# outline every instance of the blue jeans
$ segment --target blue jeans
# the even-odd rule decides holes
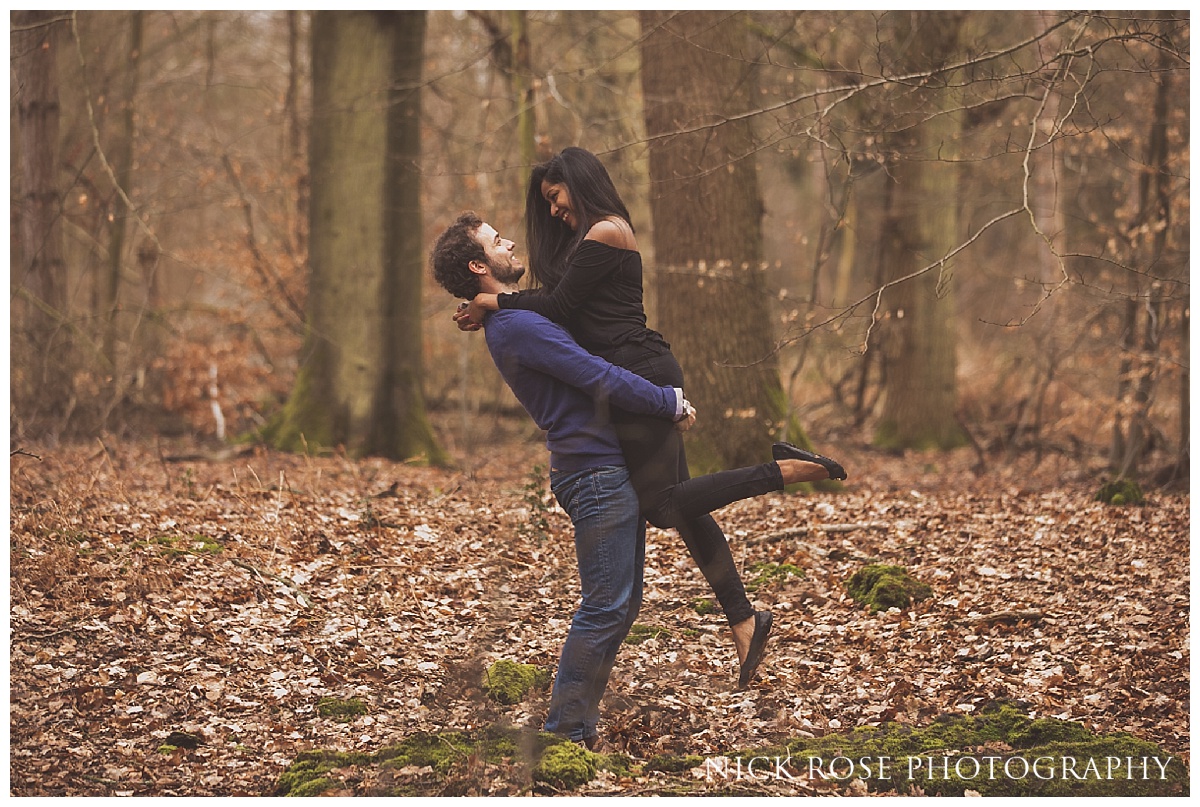
[[[561,655],[553,688],[545,730],[576,741],[596,737],[600,702],[618,651],[632,626],[641,606],[645,547],[645,523],[626,467],[604,467],[577,472],[550,472],[551,487],[560,505],[571,517],[575,530],[575,542],[582,601],[575,613]]]

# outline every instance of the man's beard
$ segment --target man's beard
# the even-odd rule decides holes
[[[504,265],[489,261],[490,272],[493,279],[503,284],[514,284],[524,275],[525,267],[513,266],[512,264]]]

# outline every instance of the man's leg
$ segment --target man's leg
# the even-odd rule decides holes
[[[590,698],[591,710],[585,717],[586,739],[595,736],[599,717],[599,706],[607,685],[618,651],[636,620],[642,603],[646,529],[646,520],[638,518],[637,541],[634,553],[634,580],[626,618],[621,628],[614,639],[614,644],[603,668],[598,669],[592,684],[592,693]]]
[[[600,703],[619,647],[626,636],[640,602],[640,563],[645,551],[638,552],[639,539],[644,541],[644,526],[637,499],[624,467],[615,467],[567,474],[552,472],[551,483],[556,499],[573,520],[582,599],[563,647],[552,693],[545,730],[576,740],[595,737]]]

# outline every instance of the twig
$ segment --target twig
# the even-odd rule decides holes
[[[14,631],[13,639],[26,640],[46,640],[64,634],[73,632],[76,628],[75,623],[73,625],[45,633],[37,634],[30,633],[22,635],[18,631]]]
[[[806,527],[797,527],[788,529],[764,537],[763,540],[770,541],[782,540],[807,537],[810,533],[810,529]]]
[[[283,300],[289,313],[298,323],[303,324],[305,320],[305,310],[296,300],[278,273],[273,270],[270,262],[259,247],[254,228],[253,207],[228,153],[222,155],[222,161],[231,184],[239,197],[245,222],[245,241],[252,258],[251,266],[257,272],[267,288],[274,289]],[[285,321],[289,316],[277,308],[272,298],[268,297],[268,302]]]
[[[115,467],[108,449],[102,439],[96,438],[101,447],[103,457],[113,475],[115,485],[120,496],[126,504],[132,506],[132,503],[126,494],[125,487],[121,480],[120,475]]]
[[[17,448],[10,451],[10,457],[17,455],[20,455],[32,457],[40,461],[42,460],[42,456],[26,451],[21,448]]]
[[[827,524],[819,524],[817,528],[827,533],[846,533],[864,530],[887,530],[890,526],[885,522],[861,522],[857,523]]]
[[[251,446],[236,447],[232,446],[226,446],[212,451],[203,451],[191,453],[169,455],[162,457],[162,461],[168,463],[192,462],[200,461],[223,462],[253,453],[255,447]]]

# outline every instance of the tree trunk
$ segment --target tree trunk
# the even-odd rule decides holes
[[[12,272],[13,297],[23,299],[25,304],[15,309],[14,330],[27,341],[18,347],[29,352],[24,371],[13,376],[14,402],[26,417],[37,412],[54,416],[70,408],[69,330],[65,323],[67,315],[66,270],[63,257],[61,196],[58,184],[60,107],[56,61],[58,57],[58,11],[12,11],[12,92],[16,115],[19,168],[18,222],[20,253]]]
[[[887,173],[893,184],[881,251],[892,282],[937,263],[932,270],[890,288],[885,294],[887,335],[883,342],[887,362],[883,411],[875,433],[875,445],[886,448],[948,449],[964,444],[966,438],[956,420],[956,364],[951,262],[938,263],[958,242],[957,212],[959,168],[954,159],[962,126],[957,93],[944,89],[926,96],[931,105],[918,129],[886,133],[890,146]],[[894,22],[896,42],[908,43],[908,50],[899,56],[898,69],[902,72],[944,63],[955,50],[961,15],[942,12],[895,12],[888,15]]]
[[[385,365],[374,422],[372,452],[395,458],[425,455],[431,462],[445,461],[427,420],[422,385],[422,283],[426,268],[420,199],[421,181],[421,90],[426,24],[425,11],[406,11],[381,14],[392,34],[393,62],[388,104],[385,209],[384,280],[383,284],[384,330],[380,337],[385,347]]]
[[[1110,469],[1120,478],[1136,478],[1139,464],[1146,449],[1150,420],[1149,411],[1161,361],[1159,350],[1163,309],[1161,284],[1155,280],[1145,292],[1135,274],[1127,306],[1130,361],[1136,343],[1138,300],[1145,296],[1146,320],[1138,351],[1136,380],[1124,374],[1118,383],[1118,403],[1114,429],[1113,452],[1109,459]],[[1139,211],[1131,229],[1135,265],[1153,275],[1165,251],[1170,230],[1171,207],[1168,126],[1172,94],[1170,59],[1161,53],[1158,59],[1161,69],[1154,74],[1157,85],[1153,114],[1145,146],[1145,169],[1138,181]],[[1155,16],[1165,17],[1167,13],[1161,12]]]
[[[527,16],[525,10],[514,10],[509,12],[514,43],[512,54],[512,85],[517,117],[517,138],[521,161],[521,189],[527,185],[531,168],[536,158],[535,148],[534,92],[530,41],[529,43]]]
[[[308,176],[303,165],[303,131],[299,100],[299,92],[301,73],[300,46],[302,14],[307,13],[290,9],[287,13],[288,33],[288,61],[287,84],[284,105],[284,112],[287,119],[285,155],[295,173],[295,222],[292,234],[296,256],[302,256],[307,247],[306,243],[308,208]]]
[[[753,135],[748,122],[725,120],[755,104],[746,30],[739,17],[720,12],[641,12],[644,97],[651,184],[650,206],[654,222],[653,248],[658,262],[656,293],[660,324],[685,372],[689,399],[697,406],[701,420],[689,434],[689,455],[695,472],[762,462],[774,434],[790,431],[790,440],[803,443],[806,439],[797,427],[788,431],[788,413],[780,380],[762,262],[761,205],[757,181]]]
[[[119,187],[113,191],[113,216],[110,228],[107,275],[104,291],[104,313],[106,320],[104,339],[104,354],[117,377],[118,359],[117,355],[118,327],[117,315],[120,304],[120,289],[125,250],[128,217],[133,213],[126,205],[124,199],[132,196],[131,182],[136,121],[135,106],[139,80],[139,66],[142,47],[143,11],[130,11],[130,41],[126,67],[128,82],[120,116],[120,128],[109,159]],[[114,377],[115,386],[120,386]]]
[[[309,330],[304,359],[292,394],[268,436],[275,445],[295,451],[343,446],[351,456],[378,455],[400,459],[424,453],[433,461],[442,460],[425,417],[421,389],[420,281],[423,262],[418,194],[420,68],[424,35],[424,12],[317,12],[312,20],[313,121],[310,139],[311,196]]]
[[[1190,307],[1186,300],[1182,307],[1180,321],[1182,356],[1179,392],[1180,417],[1179,442],[1176,453],[1177,476],[1186,476],[1190,463]]]
[[[1109,453],[1109,468],[1113,471],[1119,471],[1120,466],[1127,454],[1127,440],[1125,430],[1129,391],[1132,387],[1133,361],[1138,315],[1137,300],[1131,296],[1125,300],[1122,324],[1113,427]]]

